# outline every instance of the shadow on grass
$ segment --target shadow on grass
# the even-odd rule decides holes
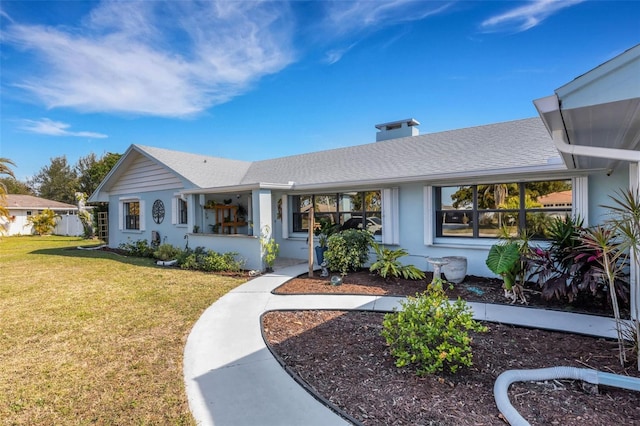
[[[102,244],[95,244],[91,245],[80,245],[76,247],[65,247],[41,249],[30,251],[29,254],[33,254],[68,257],[79,258],[104,259],[114,260],[123,263],[132,265],[159,268],[155,263],[154,259],[124,255],[112,250],[106,249],[97,249]]]

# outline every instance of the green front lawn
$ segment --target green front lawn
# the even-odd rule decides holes
[[[50,236],[46,237],[4,237],[0,239],[0,418],[3,424],[45,425],[84,424],[194,424],[187,405],[182,372],[183,351],[187,336],[196,320],[207,307],[230,290],[242,283],[244,279],[217,276],[213,274],[158,267],[149,259],[123,257],[109,252],[77,250],[78,245],[95,245],[95,242],[69,237]]]

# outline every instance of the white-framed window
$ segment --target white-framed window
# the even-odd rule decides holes
[[[144,201],[137,198],[124,198],[119,200],[119,212],[118,216],[119,222],[119,229],[125,231],[143,231],[145,228],[144,213],[145,209],[144,208],[145,205]]]
[[[187,223],[187,201],[180,198],[177,201],[177,214],[178,218],[177,223],[180,224],[186,225]]]
[[[547,227],[553,218],[571,215],[575,198],[573,181],[572,179],[524,182],[500,182],[491,184],[447,186],[435,187],[433,204],[435,221],[435,236],[455,238],[497,238],[505,228],[510,235],[517,235],[524,229],[534,238],[545,239]]]
[[[186,225],[188,219],[187,210],[188,206],[187,201],[179,194],[174,194],[174,197],[172,199],[172,225]]]

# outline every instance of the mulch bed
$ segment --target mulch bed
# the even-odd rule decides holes
[[[453,375],[445,373],[423,377],[416,376],[410,368],[397,369],[381,334],[383,313],[365,312],[313,311],[277,311],[263,315],[264,335],[271,348],[288,368],[317,393],[357,422],[366,425],[481,425],[505,424],[494,402],[493,386],[498,374],[509,369],[526,369],[559,366],[571,366],[640,377],[633,363],[620,368],[616,344],[611,340],[489,323],[487,333],[472,333],[474,365]],[[509,390],[510,402],[533,425],[581,425],[640,424],[640,393],[604,386],[595,386],[572,380],[550,380],[536,383],[514,383]],[[425,282],[386,282],[363,271],[347,275],[343,286],[331,286],[327,279],[299,277],[276,289],[276,293],[335,293],[412,295],[422,290]],[[468,300],[505,302],[500,281],[469,276],[463,285],[456,285],[449,295],[465,295]],[[606,306],[598,301],[592,306],[580,304],[571,309],[582,312],[607,312]],[[541,300],[535,289],[526,291],[532,307],[547,303]],[[559,303],[553,309],[565,309]]]

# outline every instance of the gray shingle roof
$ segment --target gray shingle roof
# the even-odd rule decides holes
[[[398,180],[432,176],[437,177],[452,176],[464,173],[476,173],[480,175],[506,169],[532,167],[562,168],[560,157],[546,128],[540,118],[526,119],[390,140],[344,148],[254,162],[241,183],[294,181],[298,185],[305,185],[380,180]]]
[[[40,210],[44,209],[59,210],[72,210],[78,208],[74,205],[60,202],[37,197],[30,195],[8,194],[6,200],[6,205],[8,209],[36,209]]]
[[[139,149],[182,176],[198,187],[205,188],[209,187],[222,186],[237,185],[246,174],[251,164],[250,162],[235,160],[189,153],[139,145],[134,145]]]
[[[471,176],[495,175],[508,170],[515,172],[519,169],[530,168],[553,171],[566,169],[541,119],[537,117],[527,119],[401,138],[342,148],[253,162],[240,161],[138,145],[132,146],[138,151],[152,158],[189,181],[197,188],[207,188],[264,183],[285,184],[293,181],[297,186],[312,185],[337,185],[344,183],[397,181],[417,179],[444,179],[465,174]]]

